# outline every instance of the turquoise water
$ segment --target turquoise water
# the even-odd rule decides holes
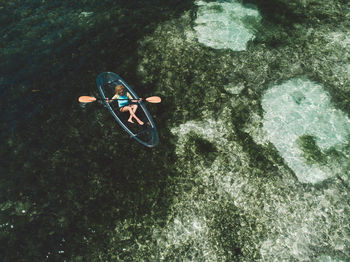
[[[196,1],[195,3],[198,7],[196,20],[194,22],[195,24],[194,29],[197,34],[198,41],[203,44],[217,49],[223,49],[228,48],[234,51],[239,51],[246,50],[246,43],[254,38],[254,29],[257,30],[261,17],[258,11],[252,6],[244,6],[240,3],[235,1],[219,2],[213,2],[207,3],[203,1]]]
[[[0,174],[0,253],[4,261],[324,261],[346,261],[350,260],[349,143],[350,51],[348,15],[350,7],[345,1],[296,1],[274,0],[260,5],[258,1],[187,1],[179,3],[156,1],[55,2],[35,1],[2,4],[1,13],[2,34],[1,69],[1,136],[2,140]],[[126,135],[103,106],[97,103],[80,106],[76,99],[83,94],[99,97],[94,78],[102,71],[114,71],[124,78],[141,97],[156,95],[162,96],[162,104],[148,104],[160,134],[160,144],[152,150],[142,147]]]
[[[292,79],[282,85],[273,87],[265,93],[262,101],[262,105],[265,112],[264,117],[264,129],[268,135],[268,139],[273,143],[289,166],[294,171],[300,182],[318,183],[323,181],[331,176],[340,175],[345,175],[345,179],[347,179],[346,173],[349,167],[348,162],[350,155],[346,149],[349,145],[350,121],[346,114],[340,110],[334,108],[331,103],[329,95],[325,92],[321,86],[308,80],[298,79]],[[300,146],[300,140],[303,135],[313,136],[316,143],[315,147],[319,148],[317,155],[320,161],[309,161],[305,155],[305,149]],[[342,155],[337,158],[334,154],[330,154],[327,159],[322,160],[321,155],[326,153],[326,151]],[[313,147],[313,151],[318,150]]]

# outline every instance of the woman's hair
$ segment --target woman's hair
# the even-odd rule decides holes
[[[115,88],[115,93],[117,94],[121,93],[119,92],[124,89],[124,86],[120,84],[118,85],[116,85]]]

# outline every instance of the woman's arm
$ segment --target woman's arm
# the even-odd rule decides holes
[[[133,100],[133,98],[129,92],[126,93],[128,94],[126,94],[129,99],[132,100]]]
[[[107,98],[106,99],[107,102],[110,103],[114,101],[115,100],[119,99],[119,95],[117,94],[115,94],[111,99]]]
[[[141,101],[142,99],[143,98],[135,99],[131,96],[129,92],[127,92],[127,96],[131,101],[135,103]]]

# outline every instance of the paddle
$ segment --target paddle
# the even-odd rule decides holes
[[[95,102],[97,100],[104,100],[102,99],[98,99],[94,97],[88,96],[80,96],[78,100],[79,100],[80,103],[86,103]],[[161,98],[157,96],[154,96],[146,98],[144,100],[151,103],[159,103],[161,102]],[[117,100],[138,100],[136,99],[110,99],[110,101]]]

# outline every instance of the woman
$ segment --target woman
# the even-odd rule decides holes
[[[142,125],[145,123],[139,119],[135,114],[136,110],[137,110],[138,106],[137,104],[132,104],[129,102],[137,102],[143,100],[140,98],[139,100],[133,99],[133,98],[129,93],[125,91],[125,89],[123,85],[120,84],[115,86],[115,94],[112,98],[112,100],[116,100],[118,101],[119,109],[121,112],[128,112],[129,110],[130,116],[127,122],[134,123],[133,118],[138,122],[138,124]],[[111,102],[111,100],[107,99],[108,102]]]

